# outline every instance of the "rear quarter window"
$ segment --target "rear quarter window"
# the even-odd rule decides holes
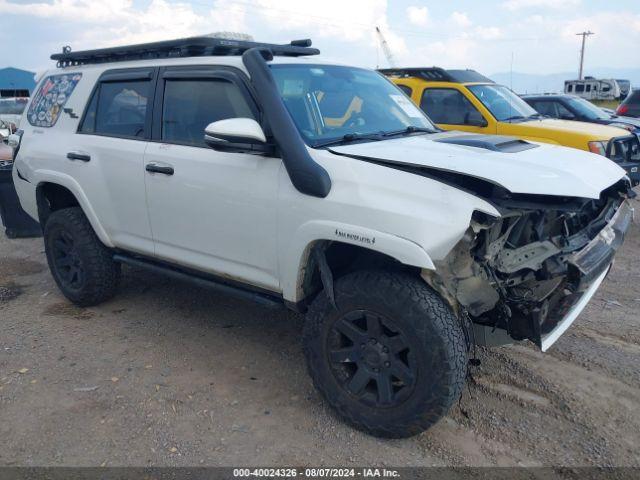
[[[32,126],[43,127],[53,127],[57,121],[64,106],[71,95],[83,75],[79,73],[66,74],[52,75],[45,78],[41,83],[37,91],[34,95],[27,114],[28,121]]]
[[[397,84],[397,87],[401,89],[407,96],[411,97],[412,95],[412,89],[408,86],[400,84]]]

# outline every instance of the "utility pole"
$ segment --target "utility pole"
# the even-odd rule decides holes
[[[591,35],[594,35],[594,32],[588,31],[583,31],[585,32],[578,33],[575,35],[582,36],[582,43],[580,57],[579,80],[583,80],[583,70],[584,54],[585,48],[586,38]]]

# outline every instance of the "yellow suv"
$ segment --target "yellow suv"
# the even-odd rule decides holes
[[[508,88],[495,82],[473,70],[449,70],[434,67],[422,68],[383,69],[379,71],[389,77],[397,85],[442,129],[465,131],[475,133],[513,136],[526,140],[566,146],[601,154],[616,160],[616,153],[636,149],[638,140],[623,129],[588,123],[547,118],[540,114]]]

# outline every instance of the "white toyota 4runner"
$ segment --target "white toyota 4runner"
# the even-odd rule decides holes
[[[318,62],[308,40],[276,45],[198,37],[150,44],[52,55],[58,68],[43,75],[12,141],[16,151],[13,177],[23,208],[43,225],[46,255],[53,276],[64,295],[80,306],[96,305],[115,295],[122,263],[194,281],[270,305],[283,305],[307,315],[302,340],[310,374],[327,401],[350,423],[378,436],[399,437],[415,434],[435,424],[460,396],[466,375],[470,345],[529,339],[545,351],[572,323],[605,278],[634,213],[627,200],[633,193],[623,170],[604,157],[572,149],[534,144],[511,138],[442,132],[395,86],[375,71]]]

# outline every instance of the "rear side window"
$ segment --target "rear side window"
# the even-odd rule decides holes
[[[31,102],[27,115],[27,119],[32,126],[43,127],[51,127],[55,125],[68,99],[71,95],[83,75],[79,73],[74,74],[68,74],[52,75],[45,78],[41,83]]]
[[[575,115],[561,103],[556,103],[557,110],[557,114],[559,118],[567,120],[575,119]]]
[[[411,97],[412,95],[412,90],[409,86],[397,84],[399,85],[397,85],[407,96]]]
[[[420,106],[432,121],[438,124],[465,125],[470,115],[479,113],[470,101],[459,91],[452,89],[439,88],[437,89],[425,89],[422,97]]]
[[[80,129],[81,133],[97,134],[109,136],[131,138],[146,138],[146,128],[147,108],[151,91],[151,80],[136,80],[134,81],[108,82],[102,82],[94,93]]]
[[[228,81],[217,79],[177,79],[166,81],[165,85],[162,118],[162,130],[161,137],[163,142],[203,146],[207,146],[204,142],[204,130],[208,124],[220,120],[232,118],[256,118],[238,86]]]
[[[532,102],[531,104],[540,114],[551,117],[556,118],[557,116],[557,112],[555,106],[553,102],[545,101],[540,101],[538,102]]]

